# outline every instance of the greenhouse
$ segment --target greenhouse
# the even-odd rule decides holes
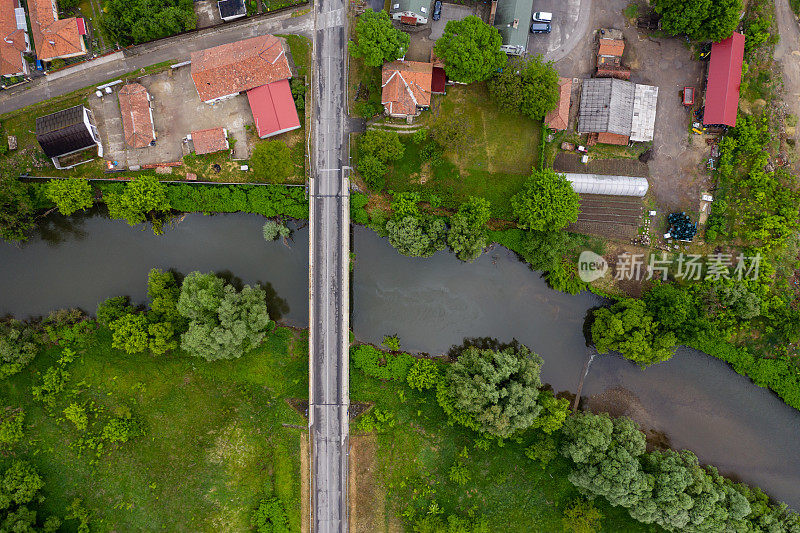
[[[578,173],[565,173],[566,178],[571,182],[572,186],[576,193],[583,194],[626,196],[644,197],[648,189],[648,183],[647,178],[610,175],[584,174]]]

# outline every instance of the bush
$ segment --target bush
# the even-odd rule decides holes
[[[546,469],[550,462],[558,456],[558,452],[555,440],[552,436],[545,434],[537,437],[535,441],[524,450],[525,455],[530,459],[539,462],[543,470]]]
[[[119,296],[107,299],[99,304],[96,312],[97,322],[104,326],[110,326],[111,323],[127,315],[135,312],[135,309],[130,304],[129,296]]]
[[[140,434],[140,430],[137,424],[131,418],[111,418],[102,429],[101,438],[111,443],[124,443]]]
[[[53,366],[48,368],[42,378],[42,383],[32,387],[32,395],[35,400],[40,401],[51,408],[54,407],[57,395],[64,391],[70,378],[70,373],[60,366]]]
[[[295,218],[308,218],[308,202],[302,187],[290,187],[279,185],[253,186],[248,185],[222,186],[175,184],[167,187],[167,197],[173,209],[185,212],[244,212],[260,214],[268,218],[280,216]]]
[[[118,349],[122,350],[129,354],[133,354],[145,351],[149,347],[148,330],[148,325],[146,317],[142,314],[127,314],[116,320],[109,325],[112,332],[112,347]]]
[[[45,188],[47,198],[54,202],[61,213],[68,216],[78,211],[90,208],[94,202],[94,198],[92,188],[88,181],[84,179],[70,178],[65,179],[52,179],[46,183]]]
[[[37,338],[33,328],[14,319],[0,323],[0,378],[4,378],[20,372],[33,360],[38,350]]]
[[[564,510],[563,525],[566,531],[570,531],[574,533],[593,533],[600,530],[603,517],[602,513],[594,507],[593,502],[583,499],[579,499],[572,503]]]
[[[78,431],[85,431],[88,426],[88,416],[85,407],[79,404],[73,402],[66,408],[65,408],[63,412],[66,418],[73,423]]]
[[[442,377],[442,374],[439,368],[439,364],[435,361],[430,359],[415,359],[413,364],[409,370],[407,376],[407,383],[411,388],[422,391],[435,387]]]
[[[262,230],[263,236],[266,241],[273,241],[279,237],[284,239],[288,238],[292,231],[285,225],[277,221],[269,220],[263,225]]]
[[[3,412],[0,421],[0,449],[7,448],[20,441],[23,436],[24,416],[24,412],[21,408],[17,409],[6,407]]]
[[[361,370],[368,376],[376,378],[397,381],[405,381],[414,362],[414,358],[410,354],[404,353],[399,353],[395,354],[382,351],[370,345],[362,344],[351,348],[350,352],[353,367]]]
[[[290,533],[290,529],[285,509],[283,505],[277,497],[271,497],[260,502],[258,507],[254,512],[251,518],[251,525],[259,533]]]
[[[393,413],[375,407],[368,412],[362,415],[356,426],[356,430],[365,432],[380,431],[394,427],[396,423],[395,417]]]

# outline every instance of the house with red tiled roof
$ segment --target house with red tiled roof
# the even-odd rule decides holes
[[[32,34],[37,57],[41,61],[51,61],[58,58],[68,58],[87,54],[87,49],[83,37],[86,33],[85,21],[81,18],[58,19],[57,8],[55,0],[28,0],[28,9],[30,18]]]
[[[127,145],[136,148],[143,148],[151,145],[156,140],[152,110],[150,103],[151,98],[144,86],[138,83],[132,83],[124,86],[118,93],[123,129],[124,138]]]
[[[557,107],[550,111],[545,118],[545,123],[548,128],[561,131],[567,129],[569,121],[569,116],[571,99],[572,79],[563,77],[559,79],[559,101]]]
[[[27,25],[25,11],[20,5],[18,0],[0,0],[0,75],[5,77],[25,75],[29,72],[23,53],[30,51],[30,43],[27,33]]]
[[[196,155],[201,155],[229,149],[230,145],[227,136],[227,130],[221,127],[192,131],[190,135]]]
[[[203,102],[210,103],[232,97],[242,92],[285,79],[291,78],[291,71],[282,42],[277,37],[270,35],[263,35],[191,53],[191,74],[200,98]]]
[[[400,118],[419,115],[420,111],[430,106],[433,74],[433,63],[398,60],[383,65],[382,74],[382,93],[381,102],[384,106],[387,115]]]

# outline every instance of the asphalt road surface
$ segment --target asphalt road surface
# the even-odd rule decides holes
[[[553,14],[551,34],[529,34],[528,49],[528,56],[542,55],[546,61],[552,61],[556,62],[568,55],[587,31],[591,18],[592,0],[534,0],[533,7],[533,12],[549,12]],[[526,23],[530,27],[530,20]]]
[[[310,337],[309,427],[312,456],[311,524],[313,533],[348,532],[347,488],[348,484],[349,384],[349,187],[347,172],[349,161],[346,132],[348,128],[346,105],[346,5],[344,0],[319,0],[315,6],[313,92],[312,161],[313,175],[310,185]]]
[[[248,18],[240,22],[233,22],[212,28],[140,45],[125,50],[113,60],[99,59],[50,77],[42,77],[17,88],[0,92],[0,113],[8,112],[77,90],[96,85],[141,68],[166,61],[187,61],[192,52],[264,34],[300,34],[310,37],[313,30],[313,14],[291,17],[296,10],[282,12],[277,15]]]

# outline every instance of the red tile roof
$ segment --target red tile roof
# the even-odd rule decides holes
[[[622,135],[608,132],[600,132],[597,136],[597,142],[600,143],[616,145],[627,145],[629,142],[629,136]]]
[[[258,136],[263,138],[272,136],[299,128],[300,124],[294,100],[291,93],[290,85],[288,80],[281,80],[254,89],[248,90],[247,95],[254,118]]]
[[[59,20],[53,7],[55,3],[51,0],[28,0],[28,7],[33,37],[37,58],[44,61],[49,61],[61,57],[69,57],[86,53],[86,47],[79,30],[77,19],[71,18]]]
[[[736,125],[744,50],[745,37],[740,33],[734,33],[730,38],[712,45],[705,102],[703,124],[724,124],[732,127]]]
[[[390,115],[416,115],[418,107],[428,107],[430,103],[433,72],[433,67],[431,63],[398,60],[384,65],[382,71],[382,103]]]
[[[549,112],[545,118],[545,123],[549,128],[557,130],[564,130],[568,128],[570,106],[572,85],[572,78],[559,78],[559,84],[560,94],[558,106]]]
[[[270,35],[263,35],[191,53],[191,74],[201,100],[208,101],[234,94],[291,77],[291,72],[282,43],[277,37]]]
[[[229,144],[227,140],[225,131],[223,127],[218,127],[209,129],[194,131],[191,132],[192,141],[195,149],[195,153],[199,155],[221,151],[229,148]]]
[[[598,56],[622,56],[624,51],[625,44],[623,40],[600,38],[599,43]]]
[[[150,145],[155,139],[154,128],[147,90],[141,85],[137,83],[131,83],[123,87],[119,92],[119,99],[125,142],[130,146],[136,148],[142,148]]]
[[[25,41],[25,31],[17,28],[15,13],[15,8],[19,7],[18,0],[0,0],[0,75],[13,75],[25,72],[25,65],[21,53],[27,49],[27,45]]]

